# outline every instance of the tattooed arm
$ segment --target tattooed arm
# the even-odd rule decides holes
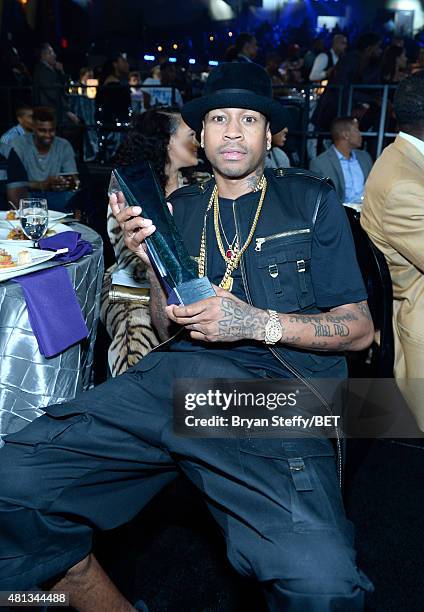
[[[150,286],[150,296],[149,307],[151,320],[161,342],[163,342],[172,336],[175,331],[173,322],[168,318],[166,311],[167,302],[165,293],[155,273],[152,268],[148,268],[147,274]]]
[[[278,314],[283,328],[282,343],[320,351],[357,351],[365,349],[372,343],[374,335],[374,328],[366,300],[358,303],[346,304],[335,308],[326,313],[309,315],[295,314]],[[296,341],[291,341],[290,337],[297,337]]]
[[[362,350],[371,344],[374,332],[371,318],[366,301],[355,304],[348,304],[332,309],[328,313],[307,315],[297,314],[278,314],[283,330],[283,335],[280,343],[301,348],[326,351]],[[167,312],[170,319],[188,329],[192,338],[209,342],[229,342],[250,339],[263,342],[265,337],[265,327],[269,319],[268,312],[249,305],[222,289],[215,287],[217,297],[206,299],[186,307],[167,307]]]

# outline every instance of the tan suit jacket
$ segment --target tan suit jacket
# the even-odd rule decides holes
[[[377,247],[383,252],[388,263],[393,285],[393,317],[395,344],[395,377],[409,404],[416,417],[419,426],[424,432],[424,167],[424,155],[412,144],[399,135],[393,144],[387,147],[375,164],[366,183],[364,203],[361,215],[361,224]]]

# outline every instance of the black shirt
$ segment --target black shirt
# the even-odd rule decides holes
[[[310,272],[317,311],[326,311],[343,304],[353,303],[368,299],[357,260],[349,224],[343,207],[340,203],[335,192],[331,190],[322,201],[317,214],[312,235]],[[188,335],[176,337],[171,350],[198,350],[219,351],[222,356],[229,357],[252,369],[257,376],[259,369],[265,370],[268,376],[287,377],[288,373],[264,344],[251,341],[228,343],[205,343],[192,341]],[[225,273],[225,263],[217,248],[212,215],[208,221],[207,252],[207,275],[213,283],[218,285]],[[233,201],[220,198],[221,219],[227,238],[231,242],[234,236]],[[236,200],[238,213],[244,205],[249,209],[249,216],[253,218],[259,198],[260,193],[250,193],[242,196]],[[232,293],[244,301],[247,301],[241,281],[240,269],[233,273],[234,282]],[[270,189],[267,193],[261,215],[269,215],[273,209],[269,198],[279,197],[278,190]],[[332,369],[332,375],[336,377],[345,377],[347,373],[345,360],[341,354],[337,367]],[[302,355],[309,356],[309,351],[296,351],[296,362],[298,369],[302,370]],[[326,361],[323,354],[314,354],[317,362]],[[254,236],[247,252],[254,250],[256,236]],[[310,374],[316,376],[323,370],[320,366]],[[288,228],[275,227],[275,233]],[[194,203],[190,200],[186,203],[192,207]],[[186,233],[190,228],[183,228]]]

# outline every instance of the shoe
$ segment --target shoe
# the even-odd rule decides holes
[[[139,612],[149,612],[148,606],[146,604],[143,600],[138,600],[137,602],[133,604],[135,609]]]

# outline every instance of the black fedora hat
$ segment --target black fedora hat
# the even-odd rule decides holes
[[[185,122],[193,129],[197,131],[201,130],[203,117],[207,112],[219,108],[239,108],[252,110],[260,112],[269,120],[271,133],[275,134],[283,129],[286,121],[281,104],[272,98],[272,85],[269,76],[261,66],[252,62],[234,62],[232,63],[223,63],[211,72],[206,82],[203,96],[188,102],[182,107],[182,116]]]

